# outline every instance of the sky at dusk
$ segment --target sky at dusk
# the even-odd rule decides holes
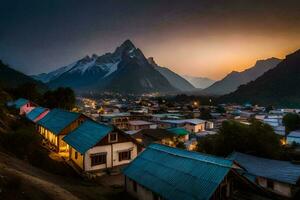
[[[90,0],[84,1],[80,0],[26,0],[0,0],[0,59],[26,74],[34,74],[50,71],[73,62],[85,56],[95,54],[100,55],[112,51],[125,40],[129,39],[144,52],[146,57],[154,57],[159,65],[168,67],[178,73],[196,76],[205,76],[215,79],[219,79],[233,70],[240,71],[253,65],[256,60],[272,57],[284,58],[285,55],[300,48],[300,0],[279,0],[187,0],[173,1],[161,0],[118,0]]]

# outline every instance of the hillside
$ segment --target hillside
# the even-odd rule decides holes
[[[229,74],[221,80],[216,82],[209,87],[203,90],[202,92],[206,94],[221,95],[227,94],[232,92],[236,90],[239,86],[247,83],[256,79],[264,73],[269,70],[275,67],[281,60],[277,58],[271,58],[263,60],[258,60],[253,67],[251,67],[241,72],[234,71]]]
[[[149,57],[151,58],[148,58],[149,63],[159,72],[170,82],[170,84],[176,88],[181,91],[190,91],[195,89],[195,87],[190,83],[182,77],[169,69],[165,67],[158,66],[156,62],[155,62],[153,57]]]
[[[36,84],[38,89],[42,90],[46,90],[47,88],[47,86],[41,82],[34,79],[16,70],[11,68],[0,60],[0,86],[4,88],[14,88],[19,86],[25,83],[31,83]]]
[[[269,104],[281,106],[296,107],[300,107],[300,92],[299,88],[300,82],[300,50],[286,56],[286,58],[275,67],[264,74],[257,79],[245,85],[240,86],[238,90],[228,95],[226,95],[220,98],[220,101],[229,102],[233,102],[242,103],[246,102],[257,103],[266,105]]]

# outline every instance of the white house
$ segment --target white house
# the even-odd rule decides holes
[[[194,119],[190,119],[174,120],[161,120],[160,123],[160,127],[163,128],[168,128],[183,127],[187,130],[192,133],[196,133],[209,129],[213,128],[213,122],[210,122],[203,120],[195,118]]]
[[[134,140],[128,135],[119,130],[107,125],[98,123],[94,121],[88,120],[84,122],[76,129],[62,139],[70,146],[69,159],[74,163],[75,163],[80,170],[88,173],[95,172],[95,173],[125,165],[132,161],[137,155],[137,146]]]

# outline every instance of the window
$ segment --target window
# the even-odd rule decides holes
[[[134,181],[132,181],[133,187],[134,192],[137,192],[137,183]]]
[[[267,188],[273,189],[274,187],[274,182],[271,180],[267,180]]]
[[[110,133],[109,136],[109,142],[117,142],[118,138],[117,137],[117,133]]]
[[[132,159],[131,158],[131,151],[125,151],[123,152],[119,152],[119,161],[128,160]]]
[[[75,151],[75,157],[76,161],[78,158],[78,153],[79,152]]]
[[[91,166],[99,165],[101,164],[105,164],[106,162],[106,153],[101,153],[99,154],[95,154],[91,155]]]

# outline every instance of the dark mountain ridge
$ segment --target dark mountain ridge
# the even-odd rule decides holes
[[[274,68],[268,71],[254,81],[251,82],[245,85],[240,86],[236,91],[230,94],[224,96],[220,98],[221,101],[228,102],[232,102],[241,103],[248,102],[262,104],[267,105],[269,104],[281,106],[298,107],[300,106],[300,92],[299,88],[300,82],[300,50],[297,51],[289,55]]]

